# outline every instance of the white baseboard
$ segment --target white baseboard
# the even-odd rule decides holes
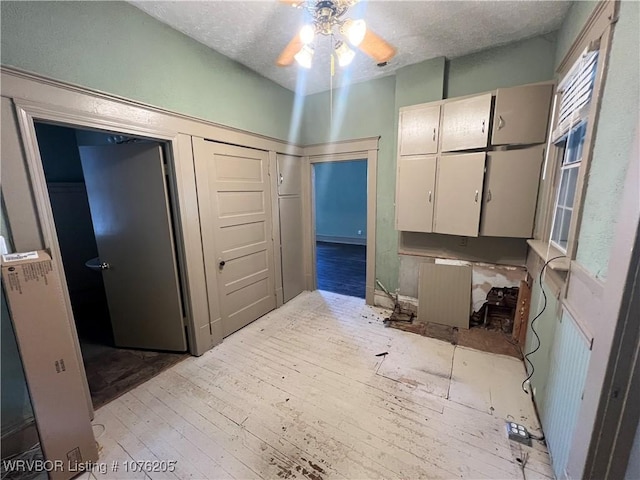
[[[349,244],[356,245],[366,245],[366,237],[358,236],[360,237],[347,237],[324,235],[316,235],[316,241],[331,243]]]

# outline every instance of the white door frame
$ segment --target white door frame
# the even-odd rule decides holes
[[[327,162],[362,160],[367,160],[367,207],[366,270],[366,287],[365,294],[366,304],[374,305],[376,248],[376,218],[377,196],[377,162],[379,137],[359,139],[309,146],[304,148],[303,179],[303,212],[305,255],[305,277],[307,289],[312,290],[317,290],[316,261],[315,203],[312,170],[312,164]]]

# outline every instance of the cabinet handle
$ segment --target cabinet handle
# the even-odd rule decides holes
[[[431,203],[432,201],[432,191],[429,191],[428,194],[428,202]]]
[[[504,119],[500,116],[499,115],[498,130],[499,130],[504,127]]]
[[[478,198],[479,192],[477,189],[475,192],[475,203],[479,202],[478,201]]]
[[[484,133],[485,131],[485,120],[483,120],[482,123],[481,133]]]
[[[282,184],[283,182],[283,176],[280,172],[279,177],[279,183]]]
[[[487,202],[490,202],[492,199],[491,191],[489,189],[487,196]]]
[[[434,126],[433,131],[433,137],[432,139],[435,143],[436,137],[436,129]]]

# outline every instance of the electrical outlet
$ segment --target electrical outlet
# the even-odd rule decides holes
[[[362,235],[362,230],[358,230],[357,233],[358,235]]]
[[[466,247],[468,244],[468,237],[460,237],[459,243],[459,247],[460,246]]]
[[[509,439],[526,445],[531,447],[531,438],[529,433],[527,429],[523,425],[512,422],[507,421],[506,426]]]

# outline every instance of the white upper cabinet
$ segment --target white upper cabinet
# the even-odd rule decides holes
[[[483,148],[487,147],[492,97],[492,93],[480,95],[446,103],[443,106],[443,115],[441,131],[441,152]]]
[[[301,180],[302,182],[301,172],[302,162],[300,157],[279,154],[277,155],[278,191],[278,195],[299,195],[301,192]]]
[[[496,95],[491,144],[496,145],[526,145],[544,143],[546,138],[551,99],[554,87],[550,84],[540,84],[498,89]]]
[[[434,106],[425,106],[417,107],[400,111],[399,124],[399,135],[400,155],[419,155],[436,153],[438,149],[440,114],[440,105]]]
[[[397,182],[396,189],[396,230],[418,232],[432,232],[433,212],[433,207],[435,199],[435,185],[437,156],[401,156],[398,160]]]

